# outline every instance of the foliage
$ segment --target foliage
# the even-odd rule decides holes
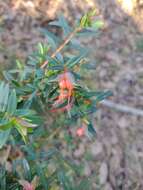
[[[88,52],[88,48],[83,47],[75,38],[79,38],[86,35],[97,35],[98,31],[103,25],[101,21],[94,21],[93,17],[96,12],[92,11],[82,17],[80,21],[76,24],[75,29],[71,28],[63,16],[60,16],[58,21],[51,22],[49,26],[56,26],[62,29],[64,39],[62,44],[61,36],[58,36],[48,30],[42,29],[42,33],[47,37],[49,45],[39,43],[36,52],[29,56],[25,64],[16,59],[16,68],[3,72],[5,80],[0,82],[0,148],[10,146],[11,150],[18,145],[19,157],[14,158],[13,153],[8,155],[13,169],[7,169],[5,164],[1,167],[0,174],[0,189],[15,190],[25,188],[30,184],[32,189],[60,189],[61,187],[66,190],[87,189],[86,185],[90,182],[86,179],[77,184],[73,183],[77,177],[79,170],[73,163],[68,161],[63,157],[58,149],[59,143],[55,138],[60,130],[67,130],[65,126],[72,126],[76,124],[80,121],[81,123],[82,133],[76,133],[81,136],[88,132],[94,136],[96,132],[90,120],[90,115],[97,110],[97,104],[104,99],[112,94],[108,91],[93,91],[84,85],[79,81],[84,81],[82,74],[82,69],[86,69],[87,72],[94,67],[91,65],[87,56]],[[47,118],[53,118],[54,123],[47,125],[51,125],[50,129],[46,129],[45,124]],[[44,150],[45,145],[49,150]]]

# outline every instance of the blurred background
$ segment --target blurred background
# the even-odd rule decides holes
[[[26,60],[27,56],[34,50],[38,42],[48,43],[46,39],[40,32],[40,28],[47,28],[50,21],[55,20],[60,12],[64,15],[72,25],[75,19],[79,19],[82,15],[92,8],[96,8],[97,12],[97,17],[104,21],[105,27],[97,38],[86,40],[86,45],[92,47],[93,51],[92,56],[97,62],[97,67],[88,78],[89,85],[94,89],[111,89],[113,93],[113,97],[99,105],[99,110],[93,118],[94,125],[97,131],[97,135],[92,143],[88,138],[83,138],[78,142],[74,151],[69,150],[64,144],[63,154],[72,157],[77,163],[84,162],[84,175],[88,177],[94,173],[96,178],[93,182],[93,190],[97,189],[110,190],[143,190],[143,101],[143,0],[6,0],[4,1],[0,0],[0,70],[14,66],[16,59]]]

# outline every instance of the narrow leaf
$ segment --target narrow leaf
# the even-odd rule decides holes
[[[10,95],[8,103],[7,112],[11,115],[13,115],[15,113],[17,106],[17,102],[16,91],[14,90],[13,89]]]
[[[11,130],[10,129],[5,131],[0,131],[0,149],[5,145],[7,140],[8,140],[10,133]]]

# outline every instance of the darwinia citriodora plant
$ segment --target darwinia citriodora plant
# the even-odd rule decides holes
[[[88,71],[94,68],[87,56],[89,49],[84,47],[78,42],[82,36],[89,36],[98,34],[102,25],[102,21],[94,21],[94,16],[95,12],[91,11],[82,17],[80,21],[76,24],[75,29],[71,28],[63,16],[60,16],[58,21],[50,22],[50,27],[55,26],[62,29],[64,39],[45,29],[42,29],[42,33],[48,38],[48,45],[38,43],[38,50],[28,57],[27,62],[24,64],[16,59],[16,68],[4,72],[5,81],[0,81],[0,148],[4,147],[9,150],[4,164],[0,170],[0,189],[5,190],[17,190],[23,188],[25,190],[32,190],[36,189],[42,190],[59,189],[61,188],[67,190],[81,189],[81,186],[87,190],[90,186],[84,186],[82,180],[80,184],[73,183],[77,172],[78,168],[72,164],[61,155],[57,147],[57,138],[60,130],[68,129],[77,126],[76,135],[81,137],[87,133],[94,135],[95,129],[90,120],[91,116],[97,109],[96,104],[112,94],[108,91],[94,91],[83,85],[84,78],[82,75],[82,70]],[[53,121],[50,127],[46,128],[44,123],[52,119],[53,117]],[[8,158],[11,164],[11,169],[5,167]],[[45,144],[48,150],[44,150]],[[52,163],[52,169],[49,167]],[[83,80],[81,85],[81,80]]]

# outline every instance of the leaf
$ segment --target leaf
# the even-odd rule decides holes
[[[23,69],[23,65],[21,61],[17,59],[16,58],[16,63],[19,70],[22,70]]]
[[[80,26],[83,28],[87,27],[91,27],[92,23],[92,17],[95,16],[96,12],[96,10],[94,9],[90,11],[81,18],[80,22]]]
[[[10,94],[8,102],[7,112],[11,115],[13,115],[16,111],[17,105],[17,101],[16,92],[17,91],[13,90],[12,91]]]
[[[5,112],[7,106],[9,93],[9,85],[4,83],[5,82],[1,82],[0,85],[0,112]]]
[[[78,41],[80,40],[78,40],[74,38],[72,39],[71,40],[69,44],[69,48],[72,49],[76,50],[80,52],[84,52],[87,51],[87,46],[86,48]],[[78,37],[78,34],[77,35]]]
[[[92,28],[97,29],[95,30],[102,29],[104,26],[104,22],[100,20],[96,21],[92,23]]]
[[[88,130],[91,134],[95,135],[96,133],[96,131],[94,127],[91,122],[88,124]]]
[[[42,43],[38,43],[38,49],[40,54],[43,55],[44,55],[44,45]]]
[[[40,79],[43,78],[44,73],[42,69],[36,69],[35,73],[36,77],[36,79]]]
[[[112,92],[110,91],[106,91],[104,92],[100,92],[96,97],[96,101],[99,102],[110,96],[112,96]]]
[[[96,9],[93,9],[91,10],[87,13],[89,17],[92,17],[96,15]]]
[[[31,173],[29,164],[27,160],[25,159],[22,160],[22,161],[24,172],[25,179],[29,179],[30,181],[31,177]]]
[[[79,64],[81,60],[85,57],[87,52],[85,52],[81,53],[79,56],[75,56],[69,59],[66,64],[68,68],[74,67],[76,64]]]
[[[88,19],[88,15],[86,14],[81,18],[80,23],[80,25],[82,28],[87,27],[89,27],[91,24],[90,20]]]
[[[59,152],[54,148],[52,150],[52,148],[47,152],[40,152],[40,156],[39,154],[40,159],[45,159],[43,158],[50,159]]]
[[[15,127],[22,137],[22,138],[26,145],[27,141],[27,128],[26,127],[19,124],[20,123],[15,122]]]
[[[36,168],[36,172],[40,179],[40,181],[42,185],[44,188],[44,190],[50,189],[49,188],[48,189],[49,185],[46,178],[44,171],[39,163],[38,165],[37,163]]]
[[[94,62],[88,63],[81,65],[81,68],[89,70],[95,70],[97,65],[97,64],[95,60]]]
[[[66,36],[71,32],[71,28],[67,22],[64,16],[62,15],[60,15],[59,18],[59,23],[62,28],[64,32],[64,36]]]
[[[59,62],[63,64],[64,64],[64,60],[62,54],[59,52],[58,52],[55,57],[56,57]]]
[[[8,140],[11,130],[10,129],[5,131],[0,131],[0,149],[5,145],[7,140]]]
[[[25,109],[29,109],[31,106],[36,96],[36,91],[34,91],[25,102],[23,108]]]
[[[89,179],[82,179],[80,183],[77,187],[77,188],[74,189],[77,190],[88,190],[86,189],[91,190],[91,183]]]
[[[63,15],[59,15],[58,20],[59,21],[54,21],[49,23],[49,25],[52,25],[60,27],[63,29],[64,35],[65,36],[69,35],[69,34],[72,30],[67,21]]]
[[[35,111],[28,109],[17,109],[15,113],[15,116],[25,117],[24,116],[26,117],[27,116],[33,115],[31,116],[35,115]]]
[[[6,170],[4,166],[3,166],[1,167],[0,168],[0,189],[2,190],[6,190]]]
[[[42,29],[41,32],[47,37],[48,41],[48,42],[51,46],[52,50],[54,50],[55,51],[57,47],[57,45],[58,45],[60,41],[58,37],[52,33],[45,29]]]
[[[93,37],[97,36],[98,33],[96,32],[98,31],[93,28],[86,28],[77,33],[77,36],[80,37]]]
[[[69,179],[65,174],[65,172],[61,169],[60,169],[57,174],[58,179],[61,185],[63,186],[64,190],[72,190],[72,188],[73,190],[72,185]]]
[[[64,67],[60,65],[57,65],[53,66],[49,66],[48,69],[50,70],[63,71],[64,69]]]
[[[13,80],[13,76],[7,71],[4,71],[3,74],[6,80],[9,81]]]

